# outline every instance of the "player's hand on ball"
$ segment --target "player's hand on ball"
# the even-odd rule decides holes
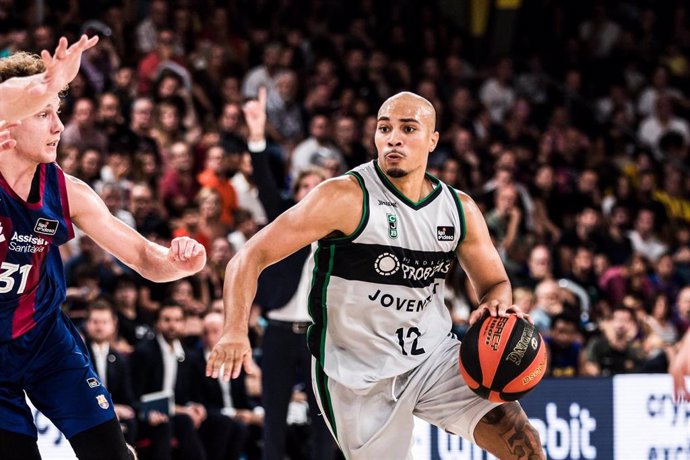
[[[199,272],[206,265],[206,252],[204,246],[189,237],[179,237],[172,240],[169,250],[168,256],[171,262],[183,270],[193,274]]]
[[[255,367],[252,358],[252,352],[249,340],[246,334],[232,334],[224,333],[214,347],[209,357],[206,369],[206,375],[210,377],[216,378],[221,374],[225,381],[239,377],[243,367],[248,374],[253,374]]]
[[[470,315],[469,320],[470,326],[483,317],[487,313],[491,316],[506,317],[511,314],[515,314],[520,318],[525,320],[532,324],[534,324],[529,314],[525,313],[516,305],[511,305],[509,306],[503,303],[498,300],[494,299],[479,305],[477,309]]]

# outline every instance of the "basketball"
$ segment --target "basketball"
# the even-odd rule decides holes
[[[504,402],[517,400],[534,388],[541,380],[546,370],[547,361],[545,344],[536,327],[515,315],[504,317],[485,316],[469,328],[461,345],[459,358],[461,374],[470,389],[483,398],[496,402]]]

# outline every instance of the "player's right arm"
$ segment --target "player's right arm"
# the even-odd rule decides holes
[[[258,276],[263,269],[279,261],[313,242],[333,234],[348,235],[353,234],[359,224],[363,210],[363,193],[355,178],[347,175],[325,181],[318,186],[301,201],[281,215],[250,239],[240,251],[231,259],[226,269],[224,288],[225,330],[223,335],[209,357],[206,375],[217,377],[224,364],[224,378],[238,377],[243,364],[247,372],[252,373],[251,350],[247,336],[250,308],[256,293]]]
[[[45,67],[45,72],[29,76],[9,78],[0,84],[0,119],[9,122],[15,122],[31,116],[42,110],[47,105],[76,77],[80,65],[82,53],[95,45],[99,38],[95,36],[90,39],[83,35],[80,40],[68,47],[67,39],[62,37],[53,55],[44,49],[40,55]]]

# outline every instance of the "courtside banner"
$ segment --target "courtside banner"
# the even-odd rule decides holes
[[[614,459],[613,398],[613,382],[611,378],[601,379],[571,378],[573,379],[544,379],[536,389],[520,401],[531,422],[539,432],[544,449],[549,459],[557,460]],[[464,439],[450,435],[420,420],[416,420],[413,453],[415,459],[424,460],[491,460],[496,459]],[[629,460],[643,458],[638,456],[615,456],[615,458]]]
[[[690,404],[686,402],[675,402],[673,398],[673,389],[671,376],[665,374],[651,375],[641,375],[621,375],[613,377],[615,401],[615,447],[616,459],[663,460],[690,459]]]
[[[614,459],[613,400],[613,387],[611,379],[579,378],[569,379],[544,379],[534,391],[525,396],[520,402],[533,425],[538,430],[547,458],[555,460]]]

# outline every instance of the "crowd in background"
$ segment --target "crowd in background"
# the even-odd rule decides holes
[[[184,344],[176,356],[189,365],[189,387],[177,398],[200,437],[194,451],[208,458],[260,458],[262,417],[260,377],[243,375],[235,401],[203,397],[203,353],[217,340],[225,265],[250,237],[283,209],[275,203],[291,203],[307,176],[332,177],[376,157],[373,141],[378,107],[388,96],[406,89],[431,100],[436,110],[440,144],[429,158],[429,172],[477,200],[513,284],[515,302],[530,314],[549,344],[551,377],[604,376],[626,372],[666,372],[675,345],[690,326],[690,125],[690,8],[683,2],[524,0],[514,12],[510,49],[501,49],[489,34],[474,34],[443,2],[291,0],[222,1],[206,0],[66,0],[41,3],[0,0],[0,57],[21,50],[53,49],[60,35],[100,34],[100,44],[84,54],[80,74],[65,92],[61,112],[66,125],[57,154],[60,167],[95,188],[111,212],[149,238],[163,242],[180,235],[193,236],[208,249],[208,265],[199,275],[162,286],[146,282],[80,234],[62,249],[69,289],[65,311],[84,328],[87,339],[108,342],[128,366],[124,392],[114,395],[122,420],[133,419],[138,397],[146,392],[146,344],[158,338]],[[249,148],[242,104],[264,86],[267,90],[267,147],[261,152],[262,168]],[[448,273],[446,302],[459,336],[466,330],[469,313],[478,302],[459,266]],[[300,431],[307,423],[303,382],[295,381],[289,416],[289,456],[306,458]],[[214,408],[233,421],[229,446],[216,447],[204,427]],[[249,325],[259,365],[265,317],[257,304]],[[145,451],[160,423],[131,429],[130,438]],[[266,193],[266,180],[275,185],[273,197]]]

